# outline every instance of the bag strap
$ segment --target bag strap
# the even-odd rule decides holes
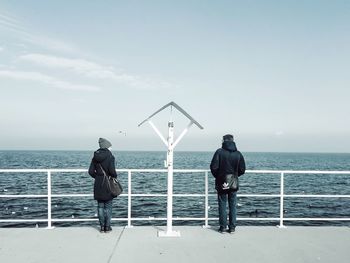
[[[105,171],[100,163],[97,164],[100,166],[100,167],[103,173],[103,175],[109,177]]]

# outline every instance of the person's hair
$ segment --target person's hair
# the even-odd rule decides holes
[[[223,141],[233,141],[233,137],[234,138],[232,134],[227,134],[223,136]]]

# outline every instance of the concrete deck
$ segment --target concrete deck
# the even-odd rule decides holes
[[[174,238],[160,238],[156,236],[159,229],[164,231],[165,227],[137,227],[126,229],[116,226],[110,234],[101,234],[95,228],[83,227],[56,228],[49,230],[45,229],[13,228],[0,228],[0,263],[30,263],[39,262],[52,263],[56,262],[63,263],[77,262],[86,263],[122,262],[126,263],[139,262],[150,262],[154,263],[161,262],[202,262],[228,262],[243,263],[252,262],[266,263],[281,262],[292,263],[305,262],[346,263],[350,262],[350,227],[290,227],[283,229],[275,227],[238,227],[235,234],[220,234],[214,229],[206,229],[199,227],[174,227],[174,230],[180,230],[182,237]]]

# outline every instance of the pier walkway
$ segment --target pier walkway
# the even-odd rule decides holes
[[[294,263],[305,262],[309,263],[316,262],[348,263],[350,258],[350,227],[289,227],[281,229],[274,227],[260,227],[248,226],[238,227],[235,234],[220,234],[213,228],[206,229],[201,227],[189,226],[173,227],[181,232],[181,237],[157,237],[158,230],[165,230],[166,227],[145,226],[132,228],[114,227],[112,232],[107,234],[101,233],[96,229],[91,227],[64,227],[52,229],[20,228],[0,228],[0,262],[5,263],[49,263],[68,263],[72,262],[87,263],[97,263],[122,262],[126,263],[141,262],[155,263],[159,262],[174,263],[196,262],[205,263],[224,262],[245,263],[249,262],[270,263],[277,262]]]

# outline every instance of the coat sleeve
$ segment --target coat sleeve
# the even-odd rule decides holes
[[[211,162],[210,167],[211,172],[214,177],[216,178],[218,176],[218,172],[220,167],[219,167],[220,165],[219,150],[217,150],[214,155]]]
[[[96,167],[94,161],[92,160],[90,164],[90,166],[88,172],[91,177],[95,178],[97,174]]]
[[[242,154],[240,152],[240,159],[238,171],[238,176],[240,176],[244,174],[246,169],[245,160]]]
[[[109,164],[108,170],[108,174],[114,177],[117,177],[117,174],[115,168],[116,170],[115,165],[115,157],[113,156],[112,155],[111,160]]]

